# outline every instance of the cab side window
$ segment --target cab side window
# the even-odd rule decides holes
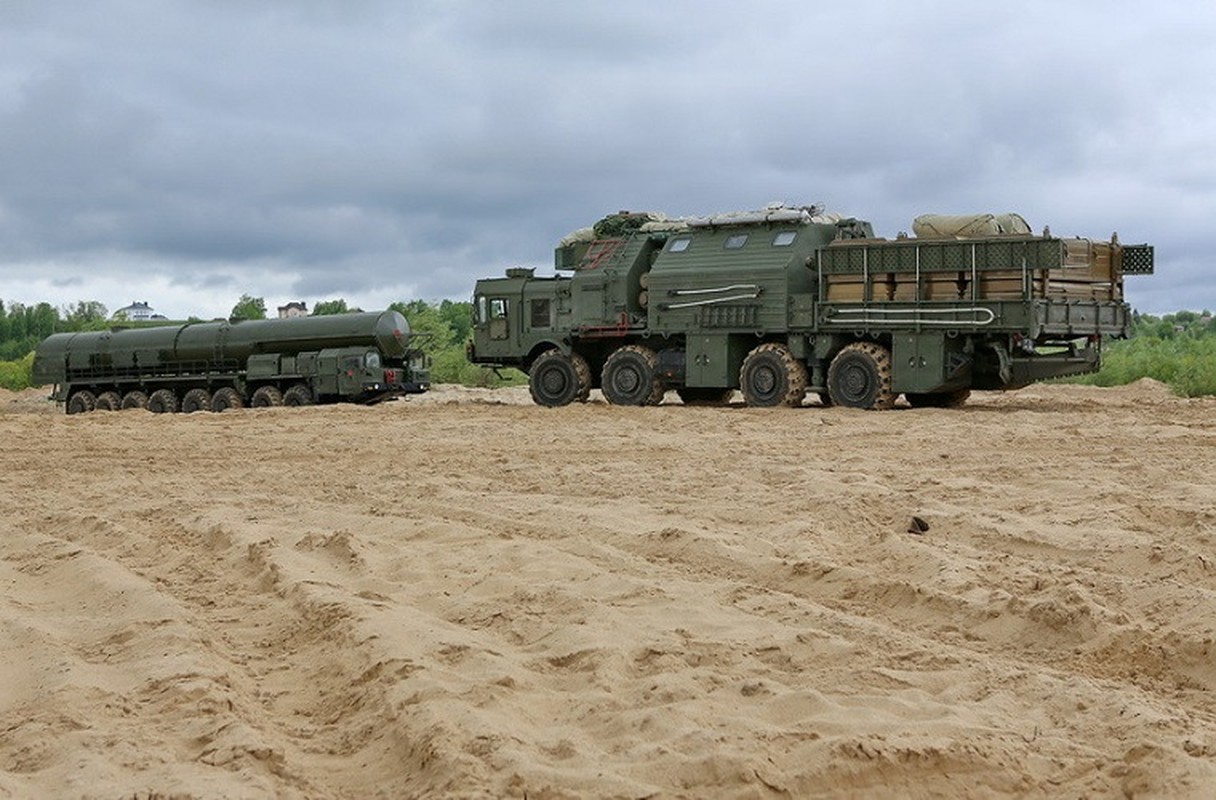
[[[509,338],[508,316],[509,304],[507,298],[490,298],[489,303],[489,334],[491,339],[504,340]]]

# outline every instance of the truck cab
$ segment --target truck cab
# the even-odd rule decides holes
[[[530,355],[540,348],[560,346],[564,339],[568,347],[568,332],[561,331],[559,319],[568,324],[570,316],[570,297],[569,278],[535,278],[533,269],[511,268],[505,277],[479,280],[476,285],[473,300],[473,339],[469,349],[470,358],[482,363],[492,363],[503,366],[526,366]]]

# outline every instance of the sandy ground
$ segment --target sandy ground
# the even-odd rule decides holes
[[[160,416],[138,411],[63,417],[36,392],[0,393],[0,797],[525,797],[1105,796],[1212,797],[1216,788],[1216,401],[1179,399],[1145,381],[1119,390],[1050,386],[976,398],[966,409],[865,413],[839,409],[615,408],[600,402],[554,410],[529,405],[526,390],[480,391],[440,388],[426,397],[371,408],[335,407]],[[914,515],[929,529],[908,533]]]

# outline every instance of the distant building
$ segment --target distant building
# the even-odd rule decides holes
[[[278,314],[279,318],[303,317],[308,315],[307,307],[304,302],[290,302],[285,305],[278,307]]]
[[[126,307],[117,310],[114,314],[115,317],[122,315],[129,321],[143,321],[157,319],[164,319],[164,316],[156,313],[146,301],[137,301]]]

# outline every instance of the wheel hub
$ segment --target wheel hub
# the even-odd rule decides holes
[[[641,384],[641,377],[634,369],[622,369],[617,371],[613,381],[614,386],[620,394],[629,395],[637,391]]]
[[[843,387],[847,396],[851,399],[858,399],[864,396],[869,390],[869,377],[865,369],[852,365],[845,371],[843,378]]]
[[[752,388],[755,394],[762,396],[770,396],[775,390],[778,383],[778,378],[776,373],[772,369],[764,367],[757,370],[753,373],[752,384]]]
[[[567,384],[566,378],[561,369],[550,369],[545,371],[541,383],[547,394],[554,395],[560,394],[566,388]]]

